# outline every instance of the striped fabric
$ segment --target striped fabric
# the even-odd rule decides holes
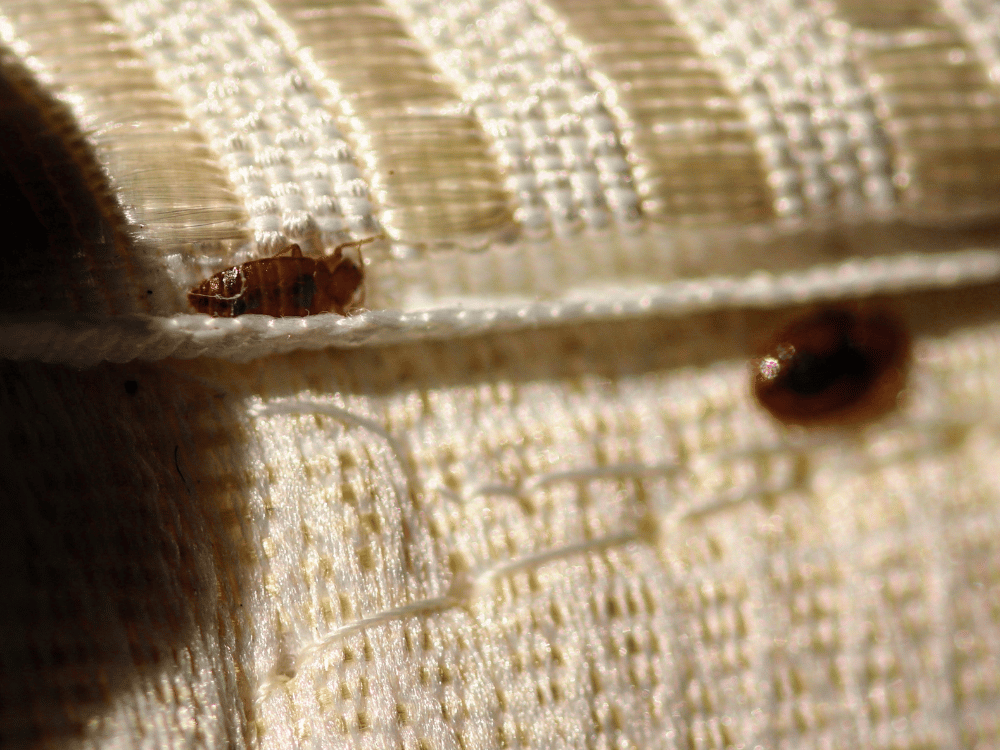
[[[0,181],[9,211],[0,285],[0,477],[0,745],[13,747],[459,748],[982,748],[1000,746],[1000,3],[966,0],[0,0]],[[747,360],[783,321],[814,304],[872,298],[901,316],[914,338],[914,361],[897,410],[872,424],[807,430],[779,425],[752,398]],[[310,257],[374,236],[365,249],[364,308],[349,316],[207,318],[189,307],[187,292],[218,271],[298,246]]]

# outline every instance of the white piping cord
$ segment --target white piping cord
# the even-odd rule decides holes
[[[564,325],[594,320],[634,318],[650,315],[678,315],[734,308],[764,308],[928,289],[942,289],[1000,280],[1000,251],[983,249],[943,253],[915,253],[884,258],[847,261],[841,264],[779,274],[762,272],[746,277],[722,276],[631,287],[579,290],[549,302],[504,298],[451,300],[443,306],[410,311],[394,310],[367,311],[348,317],[331,314],[289,319],[246,314],[237,318],[213,318],[203,315],[178,315],[171,317],[130,316],[102,319],[51,315],[0,316],[0,359],[37,360],[89,367],[102,361],[119,362],[205,356],[240,361],[303,349],[348,348],[467,336],[548,325]]]

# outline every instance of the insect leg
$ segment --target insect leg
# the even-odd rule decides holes
[[[275,258],[280,257],[286,253],[290,253],[292,258],[297,258],[304,257],[300,247],[297,243],[293,243],[273,256],[271,257]]]
[[[379,234],[371,237],[344,243],[337,246],[334,251],[333,258],[338,260],[342,255],[343,248],[356,247],[359,249],[359,258],[361,257],[360,248],[364,245],[386,238],[384,234]]]

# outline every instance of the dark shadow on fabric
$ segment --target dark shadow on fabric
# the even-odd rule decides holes
[[[76,137],[60,104],[46,94],[29,86],[26,78],[11,70],[0,70],[0,193],[5,203],[5,242],[0,254],[0,312],[24,312],[36,310],[64,311],[74,309],[100,309],[104,301],[82,281],[91,277],[89,264],[113,251],[112,235],[77,160],[85,155],[79,148],[75,159],[68,146]],[[96,164],[91,166],[91,175],[102,174]]]
[[[154,367],[108,366],[85,372],[49,365],[1,363],[0,376],[0,514],[0,746],[13,748],[49,746],[86,735],[100,740],[102,723],[110,716],[141,722],[140,710],[114,711],[115,704],[129,706],[131,693],[158,694],[165,672],[191,673],[186,663],[193,640],[218,647],[193,668],[192,680],[208,679],[219,686],[217,705],[187,707],[196,719],[203,710],[214,718],[198,728],[208,745],[246,746],[252,742],[246,684],[239,667],[246,635],[239,616],[244,585],[240,578],[238,541],[226,530],[236,522],[212,500],[232,489],[227,481],[209,481],[192,443],[205,438],[196,432],[219,428],[211,416],[217,394],[188,386],[182,399],[169,391]],[[175,698],[169,694],[158,697],[168,707]]]

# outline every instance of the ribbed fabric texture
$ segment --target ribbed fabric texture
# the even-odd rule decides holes
[[[0,745],[15,747],[407,748],[986,748],[1000,745],[1000,243],[1000,6],[980,0],[851,2],[697,0],[244,2],[221,0],[0,0],[0,177],[14,214],[0,280]],[[816,302],[872,297],[899,314],[914,338],[914,362],[897,410],[871,425],[806,430],[779,425],[752,399],[748,358],[776,327]],[[365,248],[365,309],[349,317],[211,319],[191,313],[185,294],[212,273],[298,244],[312,257],[378,234]]]

